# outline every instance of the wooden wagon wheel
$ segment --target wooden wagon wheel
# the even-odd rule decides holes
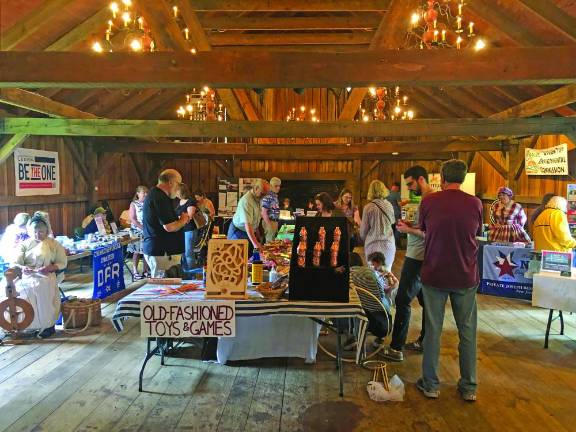
[[[0,327],[8,331],[18,331],[26,329],[32,322],[34,318],[34,310],[30,303],[22,299],[16,297],[16,292],[14,284],[14,280],[21,275],[21,270],[18,268],[12,268],[7,270],[4,274],[7,282],[6,287],[6,293],[7,299],[0,303]],[[6,318],[6,313],[10,316],[10,322]]]

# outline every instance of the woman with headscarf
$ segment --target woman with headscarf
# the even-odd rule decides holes
[[[374,180],[370,184],[368,189],[367,198],[370,202],[364,207],[362,220],[360,228],[360,235],[364,243],[364,250],[366,258],[375,252],[381,252],[385,258],[385,270],[391,271],[395,256],[396,249],[395,240],[392,227],[395,221],[393,208],[390,202],[386,200],[389,192],[384,183],[378,180]]]
[[[527,243],[531,241],[529,236],[524,229],[527,219],[527,217],[521,205],[513,200],[513,194],[512,190],[506,187],[500,187],[498,190],[498,201],[493,204],[490,211],[490,222],[488,240],[494,242],[522,242]]]
[[[536,219],[533,226],[534,245],[534,249],[538,251],[547,250],[567,252],[576,247],[576,241],[571,234],[566,214],[567,210],[567,200],[559,196],[553,196],[546,205],[545,208]]]
[[[56,272],[66,269],[67,261],[65,249],[55,240],[48,235],[49,229],[47,221],[39,215],[34,215],[28,223],[27,227],[30,238],[21,246],[16,258],[12,264],[22,269],[22,276],[15,285],[20,297],[29,302],[34,310],[34,319],[28,329],[38,330],[38,338],[46,338],[52,336],[55,332],[55,324],[60,312],[60,298],[57,283]]]

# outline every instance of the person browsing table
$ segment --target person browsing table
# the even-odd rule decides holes
[[[190,220],[190,216],[185,211],[178,216],[174,209],[172,201],[176,196],[182,178],[179,172],[173,169],[166,169],[160,173],[157,185],[151,188],[144,202],[143,211],[143,249],[146,261],[149,265],[152,277],[160,277],[162,272],[180,263],[181,255],[184,249],[183,229]]]
[[[245,239],[249,240],[249,254],[255,248],[261,249],[261,244],[257,232],[262,217],[260,202],[261,198],[269,191],[269,185],[267,181],[258,178],[254,183],[252,189],[246,192],[240,199],[235,213],[230,224],[227,237],[229,239]]]
[[[261,207],[262,224],[264,229],[265,236],[265,240],[267,243],[272,241],[275,239],[278,229],[278,225],[280,210],[278,194],[281,186],[281,180],[276,177],[270,178],[270,191],[262,198]]]

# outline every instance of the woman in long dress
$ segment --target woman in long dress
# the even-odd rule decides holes
[[[488,240],[492,242],[520,242],[527,243],[532,241],[524,228],[527,221],[527,217],[525,212],[521,205],[513,200],[513,191],[505,186],[498,189],[498,200],[491,209],[490,218],[492,222],[489,229]]]
[[[374,252],[381,252],[385,258],[384,268],[390,273],[395,256],[396,248],[392,225],[394,224],[394,211],[390,202],[385,199],[390,192],[380,180],[375,180],[370,183],[367,195],[369,202],[364,208],[360,230],[360,235],[364,243],[364,250],[366,259]]]
[[[127,251],[132,253],[134,279],[140,279],[145,276],[148,271],[148,266],[145,259],[143,259],[143,274],[140,274],[138,270],[138,266],[140,255],[143,257],[143,244],[142,240],[143,236],[143,207],[145,199],[148,193],[148,188],[141,185],[137,187],[135,195],[130,205],[129,213],[131,224],[131,229],[140,239],[138,242],[130,243],[127,247]]]
[[[22,278],[16,282],[16,289],[19,293],[19,297],[27,301],[33,306],[35,316],[28,329],[38,330],[38,338],[46,338],[52,336],[55,332],[55,324],[60,314],[60,298],[57,284],[56,273],[66,268],[67,260],[65,249],[55,240],[49,236],[49,226],[44,218],[35,215],[30,220],[27,227],[30,238],[22,245],[13,265],[21,267],[22,271]]]

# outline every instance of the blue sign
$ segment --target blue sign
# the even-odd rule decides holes
[[[117,241],[112,244],[102,247],[93,251],[93,273],[94,283],[93,298],[105,298],[114,293],[125,289],[123,265],[124,266],[122,247]]]
[[[533,253],[531,249],[509,247],[505,246],[486,245],[483,249],[483,264],[481,284],[479,292],[484,294],[488,294],[503,297],[531,300],[533,281],[524,277]]]

